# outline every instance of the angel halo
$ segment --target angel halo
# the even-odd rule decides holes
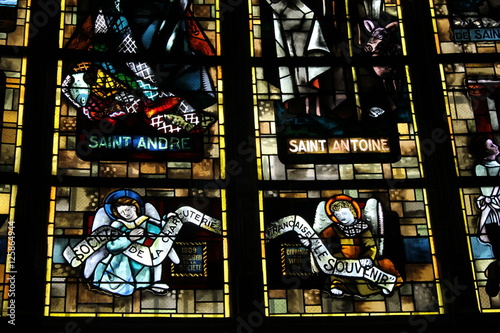
[[[343,208],[347,208],[357,219],[361,219],[361,210],[359,204],[352,198],[348,196],[344,195],[337,195],[330,198],[327,202],[325,206],[326,212],[329,218],[333,221],[338,223],[339,221],[335,215],[335,211]]]

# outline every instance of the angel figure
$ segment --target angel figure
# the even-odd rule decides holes
[[[90,281],[92,285],[102,291],[123,296],[130,295],[139,289],[146,289],[155,293],[168,293],[170,287],[162,281],[162,265],[168,257],[175,264],[179,264],[180,260],[173,248],[176,237],[185,223],[192,223],[200,227],[221,235],[221,221],[206,215],[189,206],[182,206],[162,218],[154,206],[149,203],[144,203],[140,195],[132,190],[123,189],[114,191],[106,197],[103,207],[98,209],[93,222],[91,234],[74,246],[67,246],[63,254],[72,267],[83,265],[83,276]]]
[[[102,290],[121,295],[129,295],[139,288],[148,288],[155,292],[166,292],[169,288],[167,284],[161,282],[162,264],[150,265],[126,254],[125,249],[131,249],[134,244],[141,245],[140,251],[150,247],[157,236],[165,236],[162,230],[166,222],[162,220],[156,209],[152,204],[143,202],[141,197],[135,192],[130,190],[120,190],[112,193],[106,198],[104,206],[97,211],[92,228],[92,232],[105,225],[109,225],[116,230],[119,236],[109,241],[85,261],[84,276],[92,280],[92,284]],[[169,249],[168,257],[175,263],[179,263],[179,258],[173,249]],[[145,257],[151,253],[143,253],[140,257]]]
[[[395,277],[394,285],[402,284],[402,279],[391,260],[382,257],[384,246],[384,231],[383,214],[380,203],[374,198],[369,199],[362,210],[357,202],[347,195],[337,195],[318,205],[313,228],[320,237],[330,254],[336,259],[356,259],[363,270],[370,270],[376,267],[386,274]],[[354,276],[330,275],[325,287],[333,297],[340,297],[347,295],[353,295],[364,297],[380,293],[389,294],[393,291],[389,288],[382,288],[372,281],[368,281],[364,277]],[[319,271],[316,261],[311,258],[313,271]]]

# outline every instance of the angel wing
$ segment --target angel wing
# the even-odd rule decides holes
[[[375,238],[378,249],[378,256],[382,255],[384,250],[384,223],[382,205],[378,200],[374,198],[367,199],[367,201],[362,213],[362,219],[369,224],[372,233]]]
[[[103,246],[100,248],[90,256],[89,256],[85,262],[84,269],[84,277],[89,278],[93,273],[97,265],[102,259],[108,255],[108,251],[105,246]],[[106,213],[104,207],[101,207],[96,213],[94,219],[91,232],[93,232],[100,227],[107,226],[111,225],[112,221]]]
[[[318,234],[320,233],[334,222],[327,216],[326,211],[326,201],[321,201],[318,205],[316,209],[315,217],[314,221],[313,226],[314,231]]]

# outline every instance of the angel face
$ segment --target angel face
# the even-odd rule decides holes
[[[119,205],[116,209],[118,213],[121,217],[127,221],[131,221],[137,219],[138,216],[137,211],[137,207],[133,205]]]
[[[334,215],[340,223],[344,224],[345,225],[349,225],[355,222],[355,218],[353,214],[349,208],[345,207],[334,211]]]

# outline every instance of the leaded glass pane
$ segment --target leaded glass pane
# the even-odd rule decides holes
[[[451,63],[442,65],[444,92],[448,110],[448,116],[458,175],[476,177],[474,182],[481,187],[461,187],[462,203],[470,253],[471,266],[473,270],[477,297],[480,311],[485,312],[498,312],[500,308],[498,300],[498,291],[500,284],[498,277],[499,265],[498,241],[495,236],[498,225],[498,188],[495,177],[499,175],[500,165],[497,160],[499,136],[498,110],[499,92],[499,63]]]
[[[498,228],[494,218],[498,212],[496,191],[498,191],[498,186],[493,187],[469,188],[462,188],[461,193],[463,197],[463,208],[470,252],[470,256],[471,266],[473,270],[477,297],[479,308],[481,312],[500,312],[500,304],[498,295],[500,282],[498,278],[499,265],[498,264],[498,241],[495,236],[495,228]]]
[[[191,188],[146,188],[118,189],[79,187],[58,187],[52,189],[51,208],[49,226],[49,249],[46,314],[51,316],[84,314],[91,316],[103,315],[138,316],[151,314],[170,317],[224,317],[229,316],[225,210],[221,191],[206,193]]]
[[[477,144],[482,137],[491,138],[496,144],[500,138],[498,133],[499,127],[497,110],[499,101],[500,73],[499,63],[451,63],[442,65],[444,91],[450,128],[455,154],[458,176],[476,176],[475,168],[478,162],[483,160],[483,148]]]
[[[48,20],[57,14],[59,5],[56,1],[46,1],[43,12],[38,12],[30,18],[32,22],[28,22],[28,15],[31,4],[31,0],[5,0],[0,3],[0,45],[15,46],[15,47],[26,46],[28,43],[28,35],[31,29],[32,36],[34,35],[47,24]]]
[[[24,106],[24,88],[25,82],[26,60],[22,58],[10,57],[0,57],[0,99],[2,108],[0,110],[0,132],[1,136],[0,143],[0,172],[19,172],[21,137]]]
[[[286,315],[340,315],[353,314],[370,315],[383,313],[399,314],[442,313],[442,305],[433,242],[424,189],[358,190],[289,191],[279,190],[262,191],[261,195],[263,256],[266,274],[265,278],[267,303],[266,314],[273,316]]]
[[[364,179],[405,179],[421,177],[420,160],[408,68],[404,63],[405,43],[403,24],[399,4],[391,1],[368,1],[357,7],[354,2],[334,1],[323,2],[315,1],[299,2],[301,8],[285,7],[284,2],[270,3],[262,1],[252,5],[253,50],[256,56],[275,60],[264,67],[253,67],[254,104],[260,176],[262,180],[341,180]],[[301,21],[294,18],[295,12],[305,13]],[[308,67],[296,64],[311,63]],[[329,27],[335,27],[333,33]]]
[[[222,90],[221,71],[219,67],[200,65],[205,59],[220,54],[219,38],[216,21],[218,16],[217,5],[211,1],[204,3],[187,3],[175,2],[168,6],[162,3],[125,1],[115,4],[111,1],[91,3],[86,11],[69,2],[63,12],[64,24],[62,34],[61,47],[66,50],[87,52],[88,59],[60,62],[60,101],[56,108],[55,141],[58,149],[53,170],[59,174],[87,177],[124,177],[143,178],[152,177],[186,179],[216,179],[220,177],[221,140],[222,122],[220,101]]]
[[[432,13],[435,19],[435,24],[434,28],[438,53],[446,54],[459,53],[497,53],[500,39],[500,10],[496,1],[445,0],[434,0],[430,2],[432,7]]]
[[[253,1],[251,9],[252,44],[254,55],[270,61],[266,65],[252,67],[259,175],[262,182],[270,181],[260,193],[261,227],[266,305],[266,316],[347,315],[442,313],[443,308],[425,188],[394,189],[394,185],[402,180],[422,180],[421,154],[425,154],[425,142],[419,142],[411,91],[410,68],[405,62],[406,44],[400,1],[303,1],[299,2],[279,1]],[[372,185],[377,180],[387,180],[387,187],[374,189],[345,189],[342,182],[354,180]],[[273,186],[273,181],[302,181],[300,190]],[[338,181],[334,190],[321,182]],[[445,133],[433,133],[433,139],[445,137]]]

